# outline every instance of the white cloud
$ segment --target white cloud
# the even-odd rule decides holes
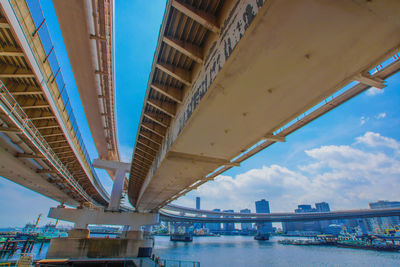
[[[399,141],[383,136],[377,133],[368,132],[364,135],[356,138],[356,142],[352,146],[344,145],[338,146],[332,145],[306,150],[305,154],[311,162],[307,164],[294,169],[290,169],[280,165],[263,166],[258,169],[253,169],[234,177],[223,175],[219,176],[215,181],[207,183],[185,197],[178,200],[179,204],[190,206],[194,205],[194,196],[202,196],[202,208],[209,209],[217,208],[237,210],[247,208],[254,210],[254,201],[264,198],[270,201],[271,211],[293,211],[298,204],[307,203],[311,204],[321,201],[327,201],[335,209],[367,208],[368,203],[380,199],[399,200],[400,162],[398,158],[390,156],[383,151],[373,151],[357,148],[358,144],[367,144],[362,148],[375,147],[390,147],[400,152]]]
[[[374,117],[377,119],[382,119],[386,117],[388,115],[384,112],[380,113]]]
[[[368,121],[369,121],[369,117],[362,116],[360,119],[360,124],[363,125]]]
[[[364,135],[356,138],[356,142],[359,143],[364,144],[370,147],[387,147],[392,149],[398,152],[400,152],[400,143],[396,140],[395,139],[383,136],[378,133],[370,132],[366,132]]]
[[[372,88],[366,91],[366,95],[369,96],[373,96],[384,93],[384,89],[380,89],[373,87]]]
[[[132,158],[133,148],[128,146],[124,146],[120,145],[119,147],[120,157],[122,162],[131,162]]]

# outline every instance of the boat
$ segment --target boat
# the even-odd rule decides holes
[[[193,238],[191,234],[187,233],[174,233],[176,234],[171,234],[170,237],[170,241],[187,242],[192,242],[193,240]]]
[[[400,247],[396,245],[385,245],[373,244],[371,245],[354,243],[342,242],[338,242],[337,246],[339,247],[348,248],[362,249],[367,250],[386,251],[392,252],[396,252],[400,250]]]
[[[268,234],[270,233],[257,233],[254,237],[255,240],[264,241],[269,240],[270,235]]]
[[[383,242],[379,242],[377,238],[372,238],[368,240],[362,239],[341,239],[337,241],[337,245],[338,247],[349,248],[362,249],[366,250],[387,251],[396,252],[400,250],[400,246],[392,243]]]

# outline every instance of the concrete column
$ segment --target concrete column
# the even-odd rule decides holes
[[[131,230],[126,232],[126,238],[128,239],[139,240],[143,240],[144,238],[143,231],[139,230]]]
[[[90,231],[88,228],[88,224],[85,223],[80,221],[76,221],[78,222],[75,222],[74,229],[71,229],[69,232],[68,237],[71,238],[89,238],[90,232]]]
[[[125,180],[125,176],[126,170],[122,168],[118,168],[116,171],[115,179],[113,185],[110,202],[109,203],[108,209],[114,211],[118,211],[120,208],[120,203],[122,195],[123,188]]]
[[[89,238],[90,232],[90,230],[88,229],[71,229],[69,232],[68,237],[71,238],[78,238],[80,239],[85,238]]]

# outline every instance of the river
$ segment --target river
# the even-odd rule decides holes
[[[194,237],[193,242],[189,243],[175,242],[170,242],[168,236],[155,236],[155,242],[154,253],[161,258],[196,261],[200,261],[202,267],[229,267],[242,266],[247,267],[258,266],[288,266],[292,267],[303,266],[311,267],[312,266],[380,266],[400,266],[400,252],[382,252],[347,248],[307,246],[282,245],[276,242],[281,237],[273,237],[268,241],[256,241],[250,236],[232,236],[210,237]],[[39,254],[40,243],[34,246],[32,253],[36,254],[36,258],[45,258],[49,243],[45,243]],[[18,253],[7,259],[18,259]],[[3,256],[2,261],[7,260]]]
[[[364,266],[400,266],[400,252],[383,252],[364,250],[346,248],[311,246],[304,246],[282,245],[276,242],[281,237],[273,237],[268,241],[256,241],[250,236],[232,236],[210,237],[194,237],[193,242],[191,243],[170,242],[168,236],[156,236],[154,253],[161,258],[200,261],[202,267],[226,267],[243,266],[247,267],[274,266],[288,266],[292,267],[296,266]]]

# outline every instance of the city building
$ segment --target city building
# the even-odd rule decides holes
[[[315,203],[316,211],[319,212],[330,212],[330,208],[328,203],[324,202],[319,202],[321,203]]]
[[[208,223],[204,225],[206,226],[204,227],[208,228],[209,232],[214,233],[220,233],[221,231],[221,223]],[[207,217],[221,217],[218,215],[207,215]],[[213,209],[213,211],[218,212],[222,211],[219,209]]]
[[[196,197],[196,209],[199,210],[200,210],[200,197]]]
[[[252,224],[253,223],[241,223],[241,226],[242,232],[248,232],[248,231],[253,229]],[[251,213],[251,210],[249,209],[244,209],[240,210],[240,213]]]
[[[270,213],[270,211],[269,202],[264,199],[255,202],[256,212],[257,213]],[[272,223],[268,222],[270,223],[260,223],[256,224],[257,228],[258,231],[262,233],[268,233],[273,232],[273,230]]]
[[[203,228],[204,225],[201,223],[194,223],[193,225],[195,230],[197,230]],[[200,197],[196,197],[196,210],[200,210]]]
[[[235,229],[234,223],[225,223],[222,225],[224,225],[223,229],[226,234],[232,234]],[[222,212],[234,212],[234,210],[225,210]],[[224,216],[225,218],[229,218],[233,216]]]
[[[392,229],[396,226],[400,226],[400,220],[399,216],[394,216],[390,217],[386,217],[372,218],[365,219],[367,227],[368,232],[373,233],[384,233],[386,229]],[[369,203],[370,210],[371,209],[377,209],[396,208],[400,207],[400,202],[398,201],[392,201],[378,200],[380,201]]]
[[[330,212],[330,207],[328,203],[324,202],[319,202],[321,203],[315,203],[315,206],[316,212]],[[332,223],[333,222],[329,220],[325,220],[323,221],[319,221],[320,227],[323,232],[325,232],[325,229],[329,227]]]
[[[322,232],[321,222],[317,221],[309,221],[307,222],[286,222],[282,223],[283,228],[283,232],[287,233],[294,232]],[[325,202],[320,202],[322,203],[316,203],[316,208],[314,208],[310,205],[306,204],[298,205],[298,209],[295,209],[295,213],[304,213],[321,212],[330,211],[329,204]],[[330,223],[329,221],[323,221],[323,226],[328,227]]]

